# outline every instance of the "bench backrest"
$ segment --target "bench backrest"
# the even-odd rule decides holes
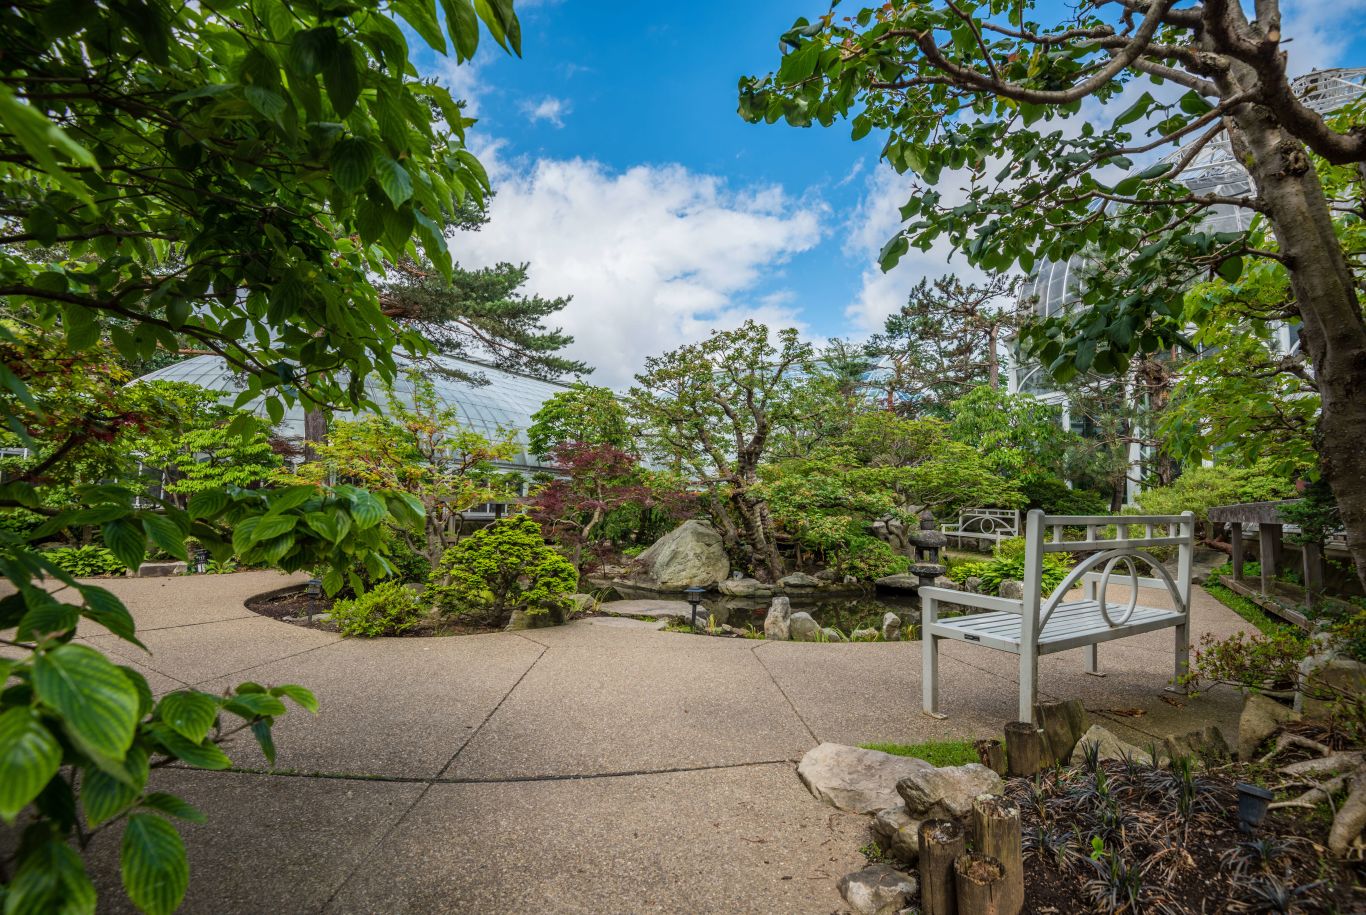
[[[995,535],[1005,538],[1020,536],[1020,511],[1011,509],[969,508],[959,512],[957,531],[964,533],[979,533]]]
[[[1138,587],[1166,588],[1178,613],[1189,613],[1195,519],[1190,511],[1180,515],[1050,516],[1037,509],[1027,514],[1022,637],[1033,640],[1069,590],[1085,579],[1089,598],[1097,600],[1109,625],[1123,626],[1136,605]],[[1042,563],[1045,553],[1087,553],[1067,577],[1046,599],[1041,595]],[[1127,608],[1112,616],[1105,592],[1113,574],[1120,565],[1125,569],[1120,581],[1127,580],[1131,592]],[[1149,550],[1174,546],[1178,552],[1177,572],[1174,576]],[[1145,565],[1154,573],[1145,577],[1137,574],[1141,565]],[[1069,529],[1083,531],[1083,539],[1069,539],[1075,535]]]

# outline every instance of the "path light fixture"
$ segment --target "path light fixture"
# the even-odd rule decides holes
[[[198,574],[202,574],[206,571],[209,555],[206,549],[200,548],[193,550],[191,557],[193,564],[193,571]]]
[[[322,593],[322,580],[319,578],[311,578],[306,585],[306,594],[311,597],[319,597]]]
[[[686,589],[684,593],[691,608],[691,628],[695,633],[697,629],[697,615],[698,607],[701,602],[707,589],[697,586],[693,586]]]
[[[1246,783],[1237,783],[1239,829],[1245,833],[1252,833],[1260,824],[1268,811],[1268,806],[1274,796],[1272,792],[1258,786]]]

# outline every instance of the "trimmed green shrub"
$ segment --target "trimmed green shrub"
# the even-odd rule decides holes
[[[841,572],[846,575],[852,575],[861,580],[871,580],[890,575],[906,572],[910,564],[908,557],[893,550],[887,543],[872,537],[856,537],[851,540],[848,552],[839,565]]]
[[[103,547],[89,545],[81,547],[62,547],[44,551],[43,556],[65,572],[77,577],[92,577],[123,574],[125,567],[111,551]]]
[[[423,603],[416,592],[398,580],[385,580],[355,599],[335,601],[330,612],[331,618],[343,635],[357,637],[396,636],[410,630],[420,622],[425,610]]]
[[[1025,538],[1012,538],[999,542],[992,559],[953,564],[948,574],[955,583],[961,585],[970,577],[981,578],[980,591],[986,594],[998,595],[1001,582],[1008,579],[1023,581],[1025,564]],[[1046,553],[1043,558],[1041,574],[1041,592],[1047,596],[1068,576],[1073,564],[1069,555],[1061,553]]]
[[[1090,515],[1109,514],[1110,502],[1104,495],[1090,490],[1069,488],[1063,478],[1047,473],[1029,473],[1021,477],[1020,488],[1027,501],[1026,509],[1039,508],[1052,515]]]
[[[570,561],[546,544],[539,524],[526,515],[516,515],[501,519],[468,536],[446,551],[431,577],[429,591],[438,610],[445,615],[457,616],[494,626],[505,626],[518,610],[526,615],[531,626],[562,623],[578,581],[578,572]]]

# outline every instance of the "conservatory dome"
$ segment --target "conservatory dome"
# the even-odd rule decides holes
[[[531,416],[553,395],[566,389],[566,385],[498,369],[489,365],[444,357],[432,357],[435,362],[472,376],[481,376],[489,382],[483,385],[433,372],[428,374],[438,398],[458,413],[464,426],[492,440],[497,440],[510,431],[515,433],[520,452],[510,464],[517,469],[536,470],[544,465],[528,452],[526,431],[532,422]],[[203,355],[190,358],[142,376],[137,381],[169,381],[190,383],[222,394],[224,403],[230,403],[243,388],[237,373],[219,356]],[[288,408],[276,431],[282,438],[300,440],[304,437],[304,409],[298,404]],[[414,385],[401,373],[394,383],[393,394],[399,402],[412,407]],[[389,401],[385,390],[377,378],[366,382],[367,395],[382,407]],[[244,408],[258,415],[265,416],[264,400],[258,398]],[[353,418],[351,414],[338,411],[333,417],[340,419]]]
[[[1195,193],[1234,197],[1247,194],[1251,187],[1250,176],[1238,162],[1225,131],[1201,149],[1177,178]],[[1019,303],[1039,317],[1048,317],[1064,311],[1078,299],[1086,267],[1084,255],[1077,255],[1064,262],[1044,262],[1021,288]],[[1293,92],[1311,109],[1324,114],[1337,110],[1366,94],[1366,68],[1320,70],[1296,78],[1292,83]],[[1218,203],[1207,211],[1200,225],[1212,231],[1240,231],[1248,228],[1253,213],[1245,208]],[[1161,162],[1175,163],[1182,158],[1197,140],[1162,157]]]

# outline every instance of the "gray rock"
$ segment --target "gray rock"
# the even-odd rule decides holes
[[[854,630],[850,635],[850,641],[859,642],[867,641],[868,642],[877,641],[880,635],[879,630],[872,628],[859,628]]]
[[[780,596],[775,597],[766,616],[764,626],[765,638],[771,640],[788,640],[790,636],[791,605],[788,598]]]
[[[795,641],[818,641],[821,631],[820,625],[807,612],[798,612],[791,614],[789,620],[789,637]]]
[[[729,578],[730,565],[719,533],[709,525],[696,519],[686,521],[659,540],[639,556],[637,562],[649,584],[662,590],[680,590],[693,586],[708,587]]]
[[[918,771],[898,781],[896,787],[911,816],[922,819],[958,819],[971,811],[973,801],[979,794],[1000,794],[1004,789],[1004,782],[996,772],[979,763],[970,763],[960,766],[929,768]]]
[[[141,564],[137,570],[136,577],[166,577],[186,574],[188,570],[188,563],[181,561],[171,562],[146,562]]]
[[[1299,720],[1303,715],[1283,703],[1259,694],[1248,694],[1240,717],[1237,747],[1237,757],[1245,762],[1253,759],[1262,743],[1272,736],[1284,723]]]
[[[922,760],[832,743],[822,743],[804,755],[798,766],[798,775],[811,793],[820,800],[839,809],[855,813],[871,814],[899,804],[901,799],[897,791],[898,781],[920,771],[934,768]]]
[[[903,803],[882,810],[875,816],[872,828],[881,849],[906,864],[915,864],[918,859],[919,845],[918,831],[922,820],[911,816]]]
[[[978,576],[969,576],[964,580],[963,589],[970,593],[981,593],[982,579]]]
[[[772,586],[749,577],[742,578],[732,578],[721,581],[717,588],[723,595],[738,597],[764,597],[771,596],[774,592]]]
[[[1206,726],[1181,735],[1171,735],[1165,738],[1163,744],[1167,758],[1192,757],[1206,766],[1216,766],[1229,762],[1231,758],[1231,750],[1220,729],[1214,725]]]
[[[919,580],[916,576],[905,573],[899,573],[878,578],[874,583],[877,587],[893,590],[914,591],[919,587]]]
[[[1294,709],[1308,718],[1329,718],[1333,713],[1333,705],[1341,695],[1359,695],[1366,692],[1366,665],[1356,660],[1338,655],[1335,651],[1328,650],[1310,655],[1300,662],[1299,670],[1303,687],[1295,696]]]
[[[886,612],[883,617],[881,630],[884,641],[899,641],[901,637],[901,618],[892,612]]]
[[[847,640],[843,634],[838,630],[832,627],[822,628],[821,632],[827,641],[832,642],[843,642]]]
[[[916,546],[926,549],[942,548],[947,545],[948,536],[938,530],[915,530],[907,533],[908,540]]]
[[[512,614],[506,627],[507,631],[525,630],[551,627],[560,625],[566,621],[563,611],[558,612],[551,611],[546,613],[530,614],[521,609],[516,609]]]
[[[826,568],[815,573],[814,577],[822,582],[833,583],[840,576],[832,569]]]
[[[999,584],[998,595],[1003,598],[1015,600],[1022,600],[1024,595],[1024,587],[1023,582],[1011,579],[1005,579]]]
[[[590,594],[576,593],[569,596],[571,604],[571,609],[569,615],[591,612],[598,607],[599,602],[597,598]]]
[[[857,915],[897,915],[914,896],[917,890],[917,879],[886,864],[878,864],[844,876],[839,883],[839,892]]]
[[[1100,725],[1092,725],[1078,741],[1069,759],[1072,765],[1079,765],[1084,761],[1086,748],[1092,744],[1099,744],[1099,759],[1104,760],[1120,760],[1126,757],[1145,763],[1152,763],[1151,754],[1132,744],[1127,743]]]
[[[805,573],[800,572],[796,572],[780,578],[777,585],[785,589],[810,589],[820,587],[822,583],[819,579]]]
[[[854,585],[858,584],[858,578],[853,575],[845,575],[843,579],[842,578],[842,583],[846,585]]]

